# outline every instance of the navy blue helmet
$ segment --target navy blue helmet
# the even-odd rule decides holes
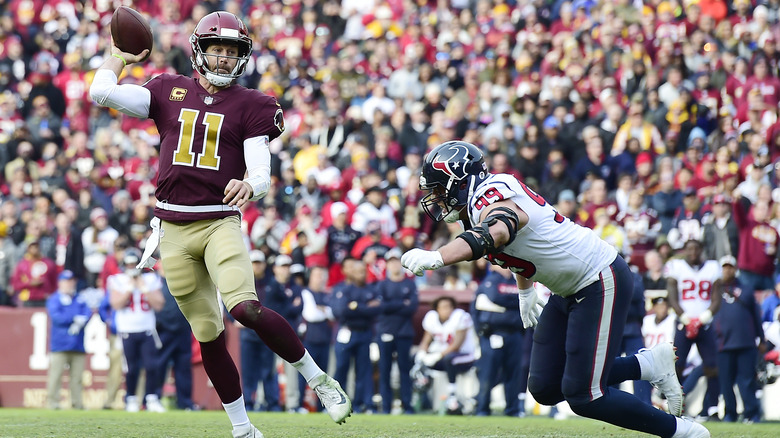
[[[469,196],[476,187],[480,183],[488,176],[487,167],[482,153],[475,145],[461,141],[448,141],[437,146],[426,156],[422,166],[420,181],[420,190],[429,191],[421,201],[421,205],[428,216],[437,221],[455,222],[458,218],[459,212],[467,205]]]

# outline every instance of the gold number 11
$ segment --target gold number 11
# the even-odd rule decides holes
[[[219,170],[220,158],[218,155],[220,132],[224,119],[224,115],[210,112],[205,112],[202,123],[206,126],[206,131],[204,134],[202,152],[198,154],[197,167],[215,170]],[[178,165],[191,166],[195,165],[195,157],[192,148],[193,148],[195,127],[199,114],[198,110],[182,108],[178,120],[181,123],[178,146],[174,153],[173,164]]]

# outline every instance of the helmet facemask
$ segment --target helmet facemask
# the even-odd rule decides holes
[[[461,210],[465,207],[465,203],[460,203],[457,197],[448,196],[454,191],[452,186],[457,183],[454,178],[450,178],[446,187],[437,183],[431,185],[425,184],[424,178],[421,178],[420,189],[429,191],[421,201],[421,205],[426,214],[432,219],[438,222],[443,220],[448,223],[453,223],[459,220]]]
[[[239,39],[227,38],[210,38],[200,39],[197,43],[194,35],[190,38],[193,48],[193,58],[192,56],[193,67],[196,71],[203,72],[203,75],[210,84],[219,87],[224,87],[229,85],[244,73],[247,64],[249,60],[251,49],[245,42]],[[239,56],[219,55],[206,53],[211,44],[218,44],[237,45]],[[218,66],[221,58],[233,59],[237,60],[236,65],[230,73],[221,73],[211,69],[208,61],[211,59],[216,59],[215,66]]]

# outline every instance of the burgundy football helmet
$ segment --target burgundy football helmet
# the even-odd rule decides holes
[[[225,11],[218,11],[204,16],[197,25],[190,38],[192,53],[191,58],[193,69],[202,75],[213,85],[222,87],[228,85],[234,80],[243,74],[252,51],[252,40],[243,22],[233,14]],[[207,56],[213,56],[205,54],[210,43],[214,43],[220,41],[237,44],[239,49],[239,56],[233,58],[238,60],[236,67],[228,74],[215,72],[210,70],[207,61]]]

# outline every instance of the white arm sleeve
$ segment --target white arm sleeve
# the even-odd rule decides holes
[[[98,69],[95,74],[89,93],[93,101],[100,105],[109,107],[131,116],[139,118],[148,118],[151,100],[151,92],[146,88],[138,85],[130,84],[117,85],[118,79],[113,71],[106,69]]]
[[[270,187],[271,156],[269,146],[269,140],[268,136],[258,136],[244,140],[244,155],[248,177],[243,180],[249,184],[253,190],[251,201],[256,201],[266,195]]]

